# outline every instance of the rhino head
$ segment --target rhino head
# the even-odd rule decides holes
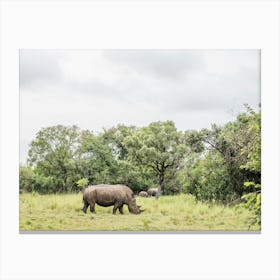
[[[145,211],[146,210],[139,209],[142,207],[136,204],[136,200],[134,198],[128,205],[129,212],[135,214],[139,214]]]

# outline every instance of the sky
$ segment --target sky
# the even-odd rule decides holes
[[[183,131],[193,129],[210,128],[213,123],[222,125],[229,121],[234,120],[238,113],[243,112],[245,103],[257,111],[260,100],[260,50],[255,50],[20,50],[20,162],[25,164],[30,143],[36,137],[36,133],[42,128],[59,124],[66,125],[76,125],[83,129],[88,129],[96,133],[119,124],[143,126],[156,121],[173,120],[178,130]]]

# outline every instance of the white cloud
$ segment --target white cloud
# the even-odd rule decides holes
[[[224,123],[232,119],[232,111],[236,114],[241,111],[244,102],[256,109],[260,101],[259,50],[225,50],[209,51],[205,50],[181,51],[139,51],[93,51],[89,50],[73,51],[31,51],[25,50],[20,53],[21,139],[21,162],[26,159],[27,144],[35,137],[36,132],[43,127],[59,124],[70,125],[75,124],[83,128],[99,132],[104,127],[110,127],[120,123],[142,126],[154,121],[174,120],[179,130],[196,129],[209,127],[211,123]]]

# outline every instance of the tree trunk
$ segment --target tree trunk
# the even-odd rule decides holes
[[[158,190],[156,195],[156,199],[158,199],[162,193],[163,195],[164,193],[164,172],[161,172],[159,175],[159,185]]]

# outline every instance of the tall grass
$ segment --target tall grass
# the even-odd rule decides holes
[[[130,231],[174,231],[181,230],[185,231],[192,230],[260,230],[259,225],[251,225],[252,215],[248,210],[238,206],[227,207],[220,205],[212,205],[195,201],[191,195],[163,196],[158,200],[153,197],[145,198],[141,197],[137,197],[137,202],[146,211],[139,215],[130,214],[126,206],[124,206],[124,215],[118,214],[112,215],[112,207],[101,207],[96,204],[96,214],[89,213],[85,214],[81,211],[82,205],[82,198],[81,194],[40,195],[36,194],[25,193],[20,195],[20,230],[89,230],[115,231],[113,230]]]

